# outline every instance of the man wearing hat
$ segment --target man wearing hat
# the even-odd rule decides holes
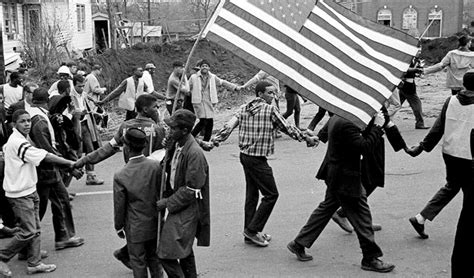
[[[154,73],[156,68],[154,64],[152,63],[147,63],[145,67],[142,78],[147,86],[147,90],[145,91],[148,93],[152,93],[155,91],[152,77]]]
[[[178,60],[173,63],[173,70],[168,79],[167,85],[166,98],[166,108],[170,115],[172,114],[172,110],[175,99],[181,79],[184,73],[184,64]],[[182,108],[185,97],[189,94],[189,84],[188,80],[186,76],[184,76],[184,80],[181,84],[179,98],[175,101],[177,101],[176,110]]]
[[[72,87],[72,78],[73,76],[68,66],[62,65],[64,66],[59,67],[57,73],[59,76],[59,80],[58,80],[52,84],[48,91],[49,96],[58,90],[57,86],[60,80],[66,80],[70,81]]]
[[[50,199],[55,237],[55,247],[57,250],[67,248],[80,246],[84,243],[84,239],[80,237],[75,236],[75,228],[68,193],[63,182],[58,167],[50,163],[43,162],[37,167],[38,177],[37,188],[40,201],[39,215],[41,220],[44,216]],[[38,88],[33,93],[33,103],[30,109],[31,121],[31,128],[30,137],[35,146],[57,155],[60,155],[56,148],[56,139],[53,127],[48,117],[48,107],[49,95],[45,88]]]
[[[142,150],[146,147],[148,137],[145,132],[137,128],[131,128],[126,131],[124,138],[124,142],[129,151],[130,156],[126,165],[114,175],[113,184],[114,210],[114,223],[117,234],[120,238],[126,238],[130,260],[130,265],[133,271],[134,277],[148,277],[147,272],[148,268],[152,277],[163,277],[162,272],[156,252],[157,240],[158,213],[156,208],[156,204],[159,194],[159,188],[161,180],[161,168],[159,162],[145,157]]]
[[[86,76],[85,80],[84,93],[86,93],[88,97],[94,101],[98,101],[100,100],[100,96],[104,94],[107,89],[108,88],[102,87],[101,88],[98,78],[101,75],[102,71],[102,66],[96,64],[94,65],[93,65],[91,73]]]
[[[184,109],[179,109],[169,118],[165,119],[165,123],[170,127],[170,138],[172,146],[169,152],[168,160],[164,162],[168,176],[164,198],[157,202],[158,212],[167,208],[168,214],[164,223],[158,247],[158,256],[165,270],[169,277],[197,277],[197,273],[193,248],[194,238],[197,238],[197,246],[210,246],[210,220],[209,197],[209,173],[208,164],[201,148],[190,133],[196,119],[193,113]]]

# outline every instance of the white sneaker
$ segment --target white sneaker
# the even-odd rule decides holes
[[[32,267],[27,266],[27,274],[29,275],[39,273],[47,273],[52,272],[56,270],[56,265],[52,264],[48,264],[40,263],[39,265]]]

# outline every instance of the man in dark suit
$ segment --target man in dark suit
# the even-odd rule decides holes
[[[300,261],[307,261],[312,260],[312,256],[305,253],[305,247],[309,249],[323,230],[339,206],[343,208],[350,222],[357,233],[363,256],[361,268],[365,270],[380,272],[391,272],[395,266],[384,262],[379,259],[383,254],[381,250],[375,242],[371,215],[367,200],[366,193],[361,181],[361,157],[374,151],[374,147],[382,140],[383,131],[382,127],[385,121],[383,115],[380,111],[375,117],[373,126],[368,130],[366,135],[362,136],[360,128],[339,116],[335,115],[328,122],[328,147],[326,155],[316,177],[325,181],[327,188],[325,199],[312,214],[295,239],[288,244],[288,249],[297,256]]]
[[[147,268],[149,269],[152,277],[162,277],[162,272],[160,268],[158,257],[156,253],[157,239],[158,214],[156,204],[161,177],[161,169],[159,162],[145,157],[142,152],[146,145],[147,137],[145,132],[137,128],[129,128],[124,137],[124,141],[130,152],[130,158],[126,165],[118,172],[114,176],[114,182],[113,186],[114,194],[114,210],[115,228],[119,237],[124,238],[126,237],[130,262],[133,272],[135,278],[144,278],[148,277]]]

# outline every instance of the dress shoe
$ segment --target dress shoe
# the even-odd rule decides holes
[[[120,257],[120,253],[121,249],[120,249],[113,251],[113,256],[118,260],[125,266],[129,269],[133,269],[132,268],[130,264],[130,260],[121,256]]]
[[[395,265],[383,262],[383,261],[377,258],[367,259],[363,258],[361,264],[361,268],[364,270],[378,272],[384,273],[392,271],[395,267]]]
[[[415,129],[428,129],[431,127],[427,126],[416,126]]]
[[[410,219],[409,217],[409,221],[412,225],[416,231],[422,239],[427,239],[429,237],[424,231],[424,224],[420,224],[415,217],[411,217]]]
[[[99,179],[96,174],[88,173],[86,179],[86,185],[100,185],[104,184],[104,180]]]
[[[272,240],[272,236],[269,234],[264,233],[260,232],[259,232],[264,239],[269,242]],[[244,238],[244,243],[249,244],[253,244],[255,243],[251,240],[245,237]]]
[[[334,213],[332,217],[332,220],[338,224],[343,230],[349,233],[351,233],[353,232],[353,228],[352,227],[347,219],[347,218],[339,216],[337,213]]]
[[[382,226],[378,224],[372,224],[372,228],[374,232],[379,231],[383,230],[382,229]]]
[[[40,250],[40,258],[43,259],[47,258],[49,254],[48,253],[46,250]],[[27,255],[20,253],[18,255],[18,260],[24,261],[27,260]]]
[[[52,272],[56,270],[56,265],[52,264],[48,264],[40,263],[39,265],[32,267],[28,266],[27,269],[27,274],[32,275],[30,274],[41,273],[47,273]]]
[[[257,233],[253,234],[247,231],[244,231],[243,236],[250,240],[255,244],[262,247],[265,247],[269,245],[269,242],[263,238],[262,234],[261,233]]]
[[[56,250],[60,250],[62,249],[76,247],[80,246],[84,244],[84,239],[80,237],[71,237],[71,238],[65,241],[59,241],[55,243],[55,248]]]
[[[298,244],[294,241],[291,241],[287,246],[288,250],[294,254],[295,254],[298,260],[301,261],[309,261],[313,259],[312,255],[306,254],[304,246],[302,246]]]
[[[5,262],[1,261],[0,262],[0,275],[2,275],[4,277],[12,277],[12,273],[9,268],[7,264]]]

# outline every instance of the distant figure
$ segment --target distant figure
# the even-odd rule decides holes
[[[286,119],[293,114],[293,110],[294,112],[294,118],[295,126],[299,129],[301,107],[298,93],[295,90],[288,86],[286,86],[285,99],[286,97],[287,105],[287,109],[285,113],[282,116]]]
[[[445,57],[443,58],[441,62],[425,69],[423,74],[428,74],[436,72],[441,70],[447,67],[448,70],[446,78],[446,87],[450,88],[452,92],[452,95],[455,95],[463,89],[463,77],[465,73],[469,70],[474,68],[474,53],[469,50],[471,43],[471,38],[467,36],[463,36],[459,38],[459,46],[457,49],[449,51]]]
[[[23,80],[23,76],[17,72],[13,72],[10,76],[10,82],[0,86],[0,94],[3,94],[4,98],[4,105],[5,109],[7,109],[13,104],[19,101],[23,98],[23,85],[22,87]]]

